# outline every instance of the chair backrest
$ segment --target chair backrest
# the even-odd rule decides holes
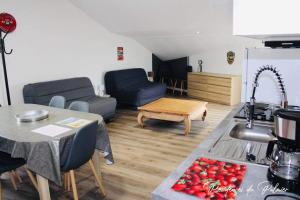
[[[68,109],[76,111],[85,112],[89,112],[89,104],[87,102],[81,101],[75,101],[73,102],[69,105]]]
[[[93,155],[95,149],[96,141],[96,137],[98,126],[98,121],[96,121],[92,123],[85,126],[78,131],[75,135],[73,139],[71,147],[65,163],[61,166],[62,170],[67,171],[71,170],[76,169],[84,164],[88,161],[90,160]]]
[[[62,108],[63,110],[65,107],[66,101],[65,97],[61,96],[53,96],[50,101],[49,104],[50,107]]]

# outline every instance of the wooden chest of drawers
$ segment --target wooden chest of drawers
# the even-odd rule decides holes
[[[209,73],[202,72],[196,73],[190,72],[192,73],[188,73],[188,96],[202,100],[213,102],[229,105],[234,105],[240,103],[241,93],[241,78],[240,76]]]

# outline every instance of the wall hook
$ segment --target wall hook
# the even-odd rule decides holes
[[[8,55],[11,54],[12,54],[13,50],[12,48],[8,53],[4,48],[4,53]]]
[[[1,46],[1,51],[0,52],[2,52],[2,51],[6,54],[8,54],[6,55],[12,54],[13,50],[12,48],[8,53],[5,48],[5,44],[4,41],[8,33],[9,32],[5,33],[4,37],[2,38],[0,38],[1,39],[0,48]]]

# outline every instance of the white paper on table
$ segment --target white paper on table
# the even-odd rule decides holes
[[[32,132],[38,133],[44,135],[52,137],[54,137],[69,131],[72,129],[64,127],[63,127],[55,125],[50,125],[52,124],[48,125],[32,130]]]

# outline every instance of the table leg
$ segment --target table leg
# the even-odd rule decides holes
[[[143,112],[139,112],[138,117],[138,123],[143,129],[144,125],[144,119]]]
[[[39,196],[41,200],[51,200],[49,186],[48,181],[49,180],[37,174],[37,179],[39,191]]]
[[[189,116],[186,116],[184,120],[185,128],[185,136],[188,135],[189,131],[190,133],[191,127],[191,120]]]

